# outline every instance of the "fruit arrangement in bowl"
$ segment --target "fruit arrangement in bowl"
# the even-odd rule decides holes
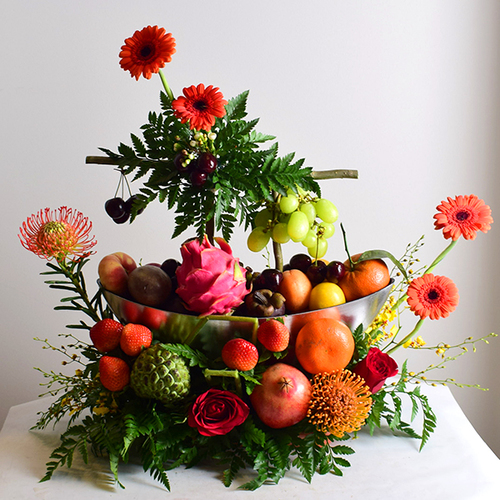
[[[131,135],[132,146],[120,144],[117,152],[102,148],[105,157],[88,157],[86,162],[116,166],[123,191],[129,175],[143,183],[136,194],[117,194],[105,203],[106,213],[118,224],[132,222],[156,199],[175,213],[173,239],[188,230],[194,233],[180,247],[180,258],[170,255],[157,262],[141,265],[124,251],[106,255],[98,263],[99,286],[94,294],[88,294],[84,272],[93,252],[92,223],[79,212],[62,206],[58,211],[42,210],[23,223],[19,236],[24,247],[47,260],[49,287],[70,293],[56,309],[73,310],[86,318],[70,326],[66,346],[54,347],[48,339],[40,342],[65,356],[64,365],[78,365],[73,375],[42,372],[53,401],[36,425],[39,430],[66,417],[69,425],[47,465],[46,481],[63,465],[71,465],[75,450],[86,458],[90,449],[109,457],[110,469],[118,483],[118,464],[128,461],[134,448],[145,468],[169,490],[168,470],[181,466],[191,467],[212,458],[223,466],[223,484],[230,486],[243,468],[253,469],[253,477],[239,488],[255,489],[268,482],[277,483],[293,466],[311,483],[315,474],[337,474],[350,465],[346,457],[355,451],[346,442],[365,426],[370,432],[383,425],[427,443],[437,419],[417,383],[457,383],[451,379],[439,380],[431,375],[441,362],[414,373],[392,356],[400,348],[435,349],[444,362],[457,358],[455,351],[488,338],[428,346],[418,333],[425,319],[446,317],[458,306],[458,290],[450,279],[432,272],[461,238],[474,239],[478,231],[487,232],[492,222],[490,207],[474,195],[450,198],[439,205],[434,224],[451,243],[427,266],[414,270],[422,240],[408,246],[400,260],[384,250],[371,250],[350,256],[345,232],[341,224],[347,259],[327,261],[328,239],[333,237],[339,214],[334,204],[322,196],[318,180],[340,177],[357,177],[352,171],[314,171],[291,154],[279,158],[275,137],[255,131],[258,120],[246,120],[247,92],[227,101],[217,87],[200,84],[186,87],[176,99],[161,69],[175,53],[175,39],[162,28],[148,26],[125,41],[120,53],[120,66],[137,79],[159,73],[163,87],[160,112],[150,112],[141,137]],[[248,232],[247,245],[256,254],[270,248],[275,261],[257,272],[239,262],[229,243],[238,225]],[[402,397],[411,401],[413,412],[424,414],[421,431],[402,419]],[[304,250],[283,263],[283,244],[300,244]],[[417,316],[414,326],[405,332],[400,316],[407,311]]]

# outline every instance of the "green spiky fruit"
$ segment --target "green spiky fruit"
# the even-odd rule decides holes
[[[162,344],[157,344],[145,350],[139,355],[134,364],[131,372],[130,381],[130,385],[139,397],[155,399],[160,401],[167,406],[171,406],[188,395],[190,388],[190,375],[189,370],[184,360],[176,354],[172,353]]]

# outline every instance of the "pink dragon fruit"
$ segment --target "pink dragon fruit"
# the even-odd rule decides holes
[[[202,244],[198,239],[192,240],[182,245],[181,252],[183,262],[177,269],[176,273],[178,284],[177,293],[185,303],[188,309],[198,313],[203,316],[213,314],[228,314],[232,309],[240,304],[247,293],[245,274],[239,264],[239,260],[233,257],[231,248],[227,242],[221,238],[215,238],[220,248],[213,246],[205,235]]]

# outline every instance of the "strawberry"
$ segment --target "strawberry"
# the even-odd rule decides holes
[[[260,343],[267,349],[272,352],[280,352],[288,348],[290,337],[289,329],[281,322],[277,320],[272,319],[264,322],[260,325],[257,331],[257,337]]]
[[[103,386],[110,391],[119,391],[129,384],[130,376],[130,369],[126,362],[120,358],[109,356],[102,356],[99,362],[99,366],[100,380]]]
[[[118,347],[120,342],[120,337],[122,333],[123,325],[115,320],[107,318],[96,323],[90,330],[90,337],[97,350],[103,353],[106,353]]]
[[[256,346],[247,340],[239,338],[235,338],[228,341],[224,346],[222,350],[222,359],[226,366],[232,369],[236,369],[242,371],[247,371],[253,369],[256,365],[259,358],[259,354]]]
[[[144,325],[130,323],[124,326],[120,340],[120,347],[124,353],[130,356],[137,356],[141,353],[142,349],[150,347],[153,338],[151,330]]]

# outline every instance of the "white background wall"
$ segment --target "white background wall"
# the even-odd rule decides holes
[[[57,335],[75,318],[51,310],[60,297],[43,284],[44,261],[23,250],[15,234],[26,217],[44,207],[72,206],[91,218],[98,243],[94,267],[88,265],[88,284],[93,291],[98,260],[110,252],[121,251],[148,262],[178,256],[179,241],[171,241],[172,217],[161,204],[152,205],[132,226],[117,226],[104,214],[103,203],[114,194],[119,175],[109,167],[85,165],[84,156],[98,154],[98,146],[114,148],[146,121],[148,110],[158,110],[159,79],[136,81],[118,67],[118,51],[125,38],[148,24],[163,26],[176,37],[178,51],[165,71],[176,96],[184,86],[201,83],[218,85],[227,98],[250,88],[250,117],[261,117],[259,131],[277,135],[282,154],[294,151],[316,169],[346,168],[359,170],[359,180],[324,180],[323,194],[337,204],[354,252],[381,247],[401,256],[406,245],[426,233],[426,244],[420,255],[427,263],[446,245],[440,233],[433,230],[432,218],[437,204],[448,196],[474,193],[491,205],[494,216],[499,217],[500,43],[500,3],[494,0],[346,1],[274,1],[264,0],[242,1],[87,0],[83,2],[19,0],[4,3],[0,20],[1,105],[0,134],[2,259],[1,275],[0,423],[10,407],[36,398],[42,377],[32,367],[58,370],[61,358],[32,340],[35,335],[59,343]],[[462,298],[458,309],[448,319],[426,323],[420,332],[428,342],[458,342],[467,336],[499,331],[499,229],[495,224],[488,235],[480,234],[474,242],[461,241],[437,271],[454,279]],[[493,340],[488,348],[482,345],[447,368],[446,376],[491,388],[489,392],[467,389],[452,389],[464,412],[492,449],[500,456],[500,382],[500,340]],[[265,264],[260,257],[249,253],[240,234],[232,244],[242,260],[256,268]],[[414,371],[438,360],[435,353],[411,358]],[[327,256],[331,259],[345,258],[339,231]],[[286,250],[288,257],[301,248],[290,244]],[[399,363],[411,352],[397,352]]]

